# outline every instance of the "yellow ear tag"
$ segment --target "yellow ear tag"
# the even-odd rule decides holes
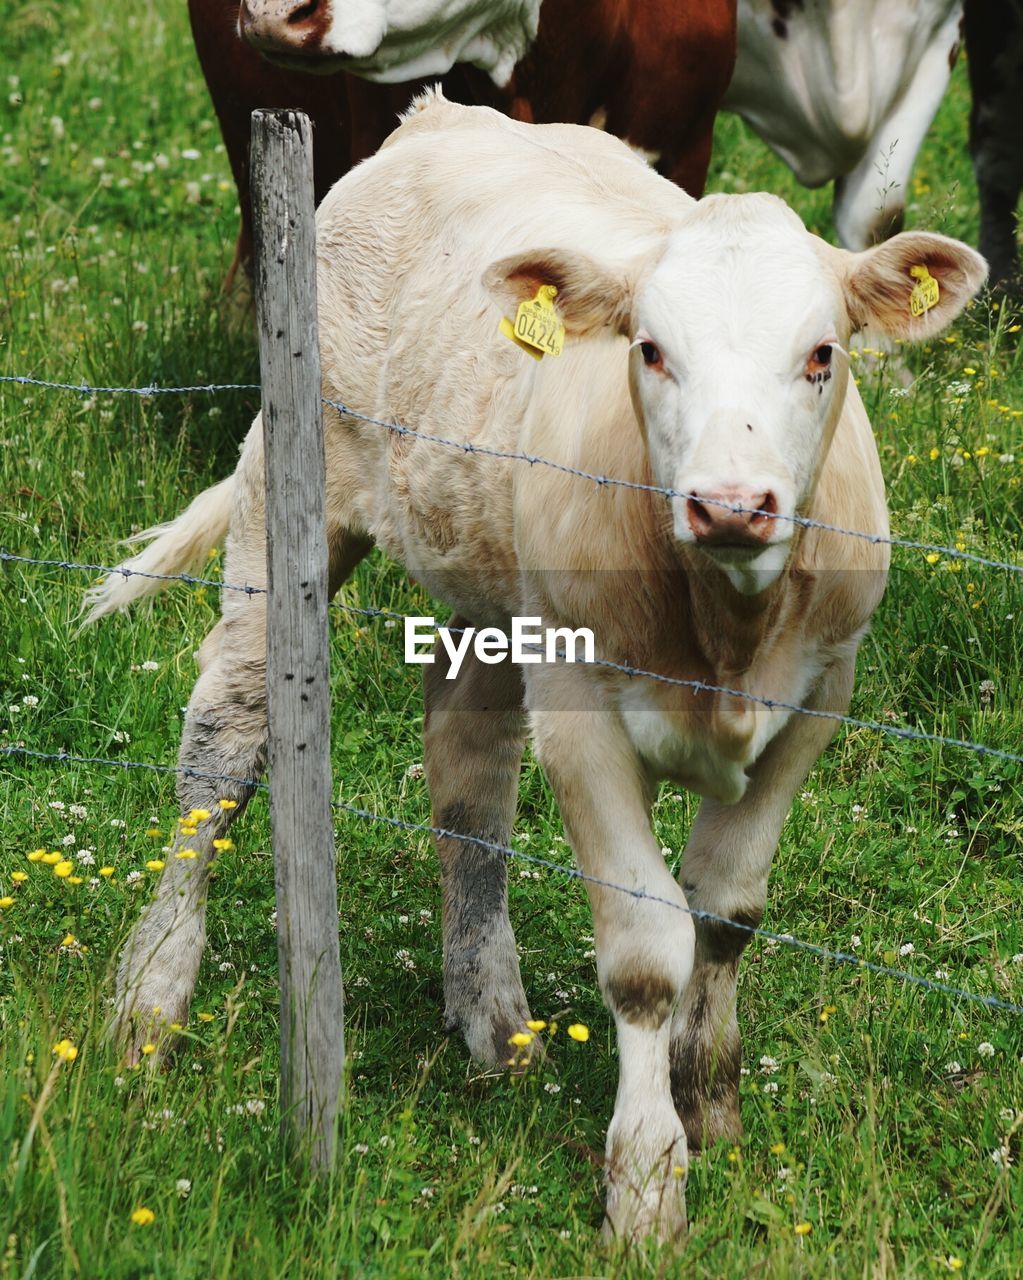
[[[541,359],[545,353],[555,356],[562,354],[565,338],[565,327],[555,311],[553,301],[558,289],[552,285],[541,285],[534,298],[521,301],[518,307],[514,324],[504,316],[499,324],[500,332],[536,359]]]
[[[913,317],[919,317],[938,303],[940,294],[938,281],[931,276],[926,266],[918,265],[910,268],[910,275],[919,282],[913,288],[910,295],[910,307]]]

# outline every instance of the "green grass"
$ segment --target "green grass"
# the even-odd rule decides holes
[[[758,941],[746,956],[739,1000],[745,1038],[744,1143],[695,1160],[687,1192],[693,1230],[683,1252],[601,1249],[599,1153],[617,1082],[612,1030],[595,984],[589,913],[579,886],[512,866],[511,893],[526,983],[537,1016],[574,1017],[593,1028],[586,1046],[557,1037],[542,1071],[521,1082],[480,1077],[441,1026],[439,894],[433,850],[422,837],[344,819],[336,831],[349,1059],[339,1161],[333,1178],[308,1184],[283,1160],[278,1142],[276,945],[266,802],[255,801],[212,887],[208,954],[186,1042],[166,1069],[123,1072],[100,1042],[115,956],[154,878],[144,868],[174,819],[173,780],[163,774],[11,759],[0,764],[0,893],[16,900],[0,913],[0,1276],[487,1276],[926,1277],[945,1272],[953,1255],[984,1280],[1023,1274],[1018,1118],[1023,1108],[1020,1020]],[[126,385],[258,380],[253,334],[219,294],[237,227],[233,188],[180,6],[114,10],[93,0],[48,0],[0,17],[7,72],[0,99],[0,373]],[[765,926],[860,955],[1023,1002],[1020,781],[1014,766],[855,729],[842,734],[811,776],[782,836]],[[0,385],[0,544],[23,556],[110,563],[117,537],[176,512],[188,496],[227,471],[257,402],[253,393],[151,398],[81,395]],[[193,652],[215,618],[215,598],[184,589],[80,636],[75,621],[88,574],[6,566],[0,598],[0,744],[169,764],[194,676]],[[1023,369],[1010,318],[977,305],[949,336],[920,351],[860,359],[899,534],[1017,561],[1021,512]],[[862,653],[853,713],[1019,751],[1023,721],[1021,581],[1005,572],[898,551],[890,588]],[[396,632],[335,614],[333,767],[340,799],[422,823],[430,817],[424,784],[407,770],[421,759],[418,677],[401,663]],[[962,67],[917,165],[908,221],[975,239],[975,194],[965,148],[966,87]],[[721,119],[711,185],[781,191],[820,233],[830,235],[827,192],[805,192],[735,119]],[[535,763],[526,762],[516,838],[521,848],[568,861],[554,804]],[[418,612],[423,601],[392,566],[373,558],[345,591],[348,601]],[[679,852],[695,805],[665,789],[655,811],[662,843]],[[74,887],[24,855],[63,843],[94,860]],[[66,1036],[80,1052],[60,1063],[51,1047]],[[1013,1164],[1003,1170],[990,1156],[1007,1140]],[[143,1204],[157,1216],[147,1227],[129,1218]],[[111,882],[90,883],[101,865],[116,868]]]

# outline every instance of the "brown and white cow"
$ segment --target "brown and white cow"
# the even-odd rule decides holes
[[[317,197],[322,198],[334,180],[378,147],[423,78],[443,75],[445,94],[456,101],[491,105],[522,121],[597,123],[636,147],[664,174],[695,196],[702,192],[710,157],[714,114],[721,104],[743,116],[808,187],[836,181],[834,218],[842,244],[859,250],[900,228],[908,179],[920,144],[943,96],[958,47],[961,0],[738,0],[738,56],[736,61],[736,0],[373,0],[188,0],[196,47],[219,119],[237,185],[242,219],[236,264],[252,259],[248,158],[249,116],[256,106],[295,106],[314,121]]]
[[[304,110],[313,121],[316,195],[321,200],[336,179],[379,147],[425,78],[443,77],[444,92],[451,100],[492,106],[521,121],[596,123],[638,148],[660,172],[696,196],[702,192],[710,159],[715,115],[732,73],[735,56],[735,0],[562,0],[542,6],[538,0],[259,0],[188,0],[196,48],[221,127],[239,194],[241,228],[235,265],[251,261],[252,237],[247,148],[252,109],[286,105]]]
[[[817,240],[779,199],[765,195],[714,196],[697,203],[606,134],[583,126],[530,126],[429,94],[377,154],[336,184],[317,215],[323,396],[379,419],[678,493],[595,485],[561,470],[489,458],[411,438],[329,408],[325,416],[330,583],[336,589],[375,542],[455,610],[453,625],[509,625],[512,616],[540,617],[548,627],[590,628],[602,658],[754,695],[751,701],[632,678],[593,663],[489,664],[470,653],[453,681],[439,658],[425,678],[425,758],[435,824],[469,837],[509,841],[526,727],[556,795],[579,867],[589,876],[652,895],[654,902],[589,882],[600,987],[617,1026],[621,1078],[607,1140],[607,1223],[615,1234],[672,1236],[685,1226],[684,1184],[689,1148],[739,1134],[740,1043],[734,1012],[738,961],[749,933],[687,914],[688,906],[754,925],[764,911],[769,865],[793,795],[835,730],[834,720],[796,715],[759,697],[841,714],[849,703],[857,647],[885,585],[888,546],[796,524],[795,515],[884,535],[888,519],[875,442],[845,354],[851,332],[866,323],[903,340],[928,338],[956,315],[983,279],[983,260],[955,240],[913,232],[856,255]],[[211,774],[256,779],[265,763],[265,597],[225,592],[221,619],[203,644],[180,751],[179,805],[212,813],[186,841],[199,859],[169,857],[158,889],[121,957],[116,1016],[132,1050],[157,1033],[152,1016],[184,1022],[203,948],[206,875],[213,844],[250,798],[248,786],[206,780]],[[442,873],[446,1014],[480,1062],[500,1068],[529,1017],[507,907],[505,862],[499,854],[447,836],[437,843]],[[226,535],[225,578],[258,585],[266,581],[262,428],[257,417],[233,476],[207,491],[124,568],[177,573]],[[500,319],[549,284],[567,333],[564,354],[535,362],[499,332]],[[651,804],[663,778],[703,796],[676,883],[651,828]],[[157,584],[114,574],[92,592],[93,617],[124,607]],[[911,315],[912,269],[926,268],[939,291],[931,309]]]

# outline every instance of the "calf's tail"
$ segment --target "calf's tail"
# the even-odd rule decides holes
[[[166,586],[166,578],[188,572],[204,562],[213,548],[222,542],[228,530],[234,484],[233,475],[202,492],[176,519],[143,531],[126,540],[130,543],[149,542],[142,551],[121,563],[104,580],[87,591],[83,604],[86,615],[83,621],[87,624],[115,611],[123,611],[138,599],[154,594]]]

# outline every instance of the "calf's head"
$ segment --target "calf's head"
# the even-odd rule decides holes
[[[608,328],[631,339],[629,386],[655,483],[673,490],[673,536],[720,566],[737,589],[749,594],[766,588],[785,568],[796,527],[791,518],[806,510],[843,407],[849,382],[848,344],[851,333],[865,326],[893,338],[920,342],[949,324],[983,282],[986,266],[978,254],[957,241],[928,233],[908,232],[860,254],[838,250],[811,235],[782,201],[767,195],[710,196],[692,207],[658,249],[619,269],[571,251],[544,250],[503,260],[490,268],[484,280],[506,306],[533,295],[542,282],[558,287],[557,307],[571,337]],[[930,305],[916,315],[910,299],[921,284],[930,288]]]

